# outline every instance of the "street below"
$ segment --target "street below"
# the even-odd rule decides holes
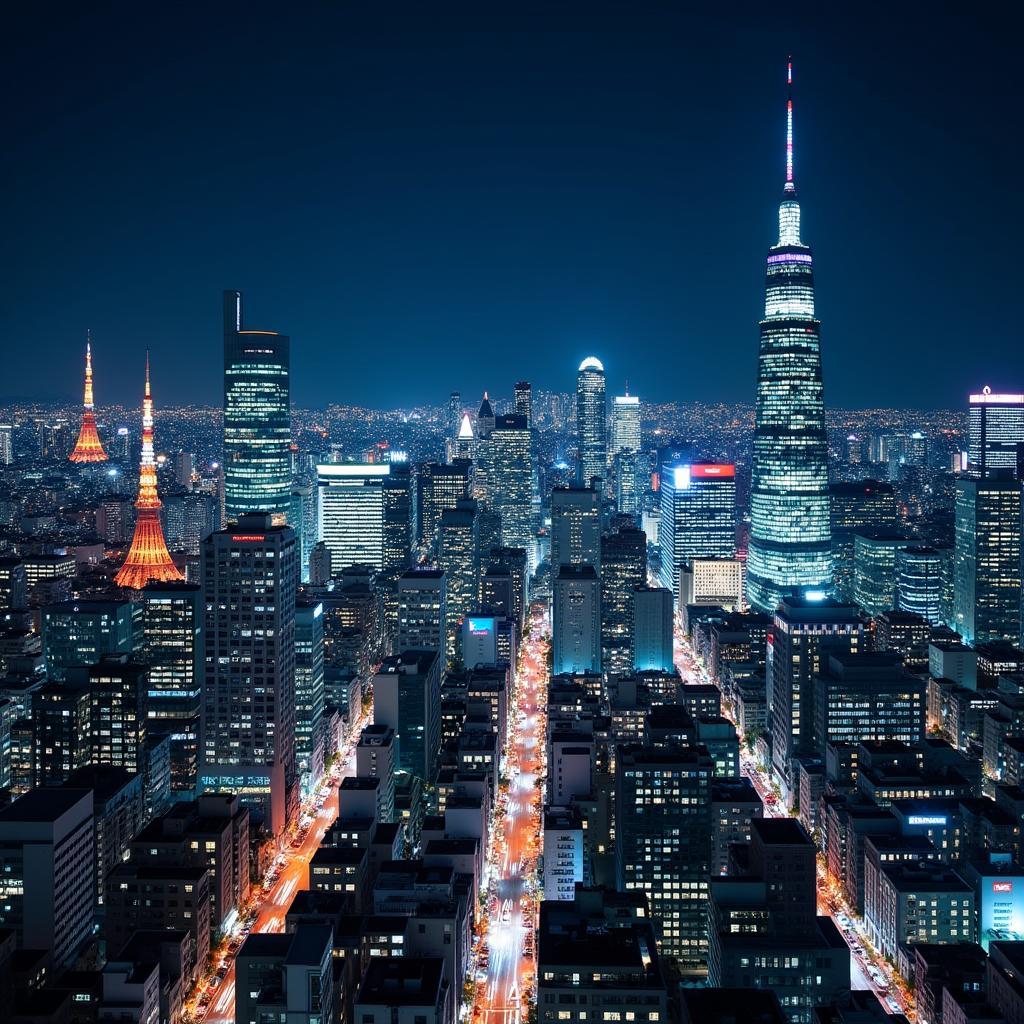
[[[490,844],[486,917],[478,937],[477,972],[472,1019],[480,1024],[519,1024],[534,996],[538,882],[537,877],[538,858],[541,851],[542,792],[538,782],[544,778],[545,764],[549,631],[546,608],[536,603],[530,611],[529,634],[522,643],[510,717],[511,727],[501,789]]]
[[[325,776],[318,791],[318,799],[303,809],[299,833],[287,841],[267,878],[254,882],[249,906],[239,914],[239,921],[214,953],[212,970],[203,977],[189,999],[187,1013],[192,1021],[207,1024],[235,1024],[235,957],[248,932],[284,932],[285,916],[296,892],[308,888],[309,863],[338,813],[338,792],[342,779],[355,773],[355,743],[365,723],[361,720],[352,731],[350,740],[334,766]]]

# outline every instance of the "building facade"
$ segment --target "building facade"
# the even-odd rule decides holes
[[[779,211],[779,235],[767,258],[765,317],[761,320],[751,498],[751,535],[748,556],[747,598],[757,610],[773,612],[781,596],[804,591],[830,590],[832,583],[829,489],[819,326],[815,313],[812,252],[800,237],[800,210],[793,173],[793,105],[791,91],[787,103],[787,168],[783,196]]]
[[[241,292],[224,291],[224,445],[225,513],[229,520],[237,520],[247,512],[266,512],[279,524],[286,522],[291,496],[290,339],[275,332],[244,329]]]

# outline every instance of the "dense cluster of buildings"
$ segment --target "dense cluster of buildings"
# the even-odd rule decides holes
[[[224,420],[190,418],[191,448],[154,409],[148,358],[138,436],[95,404],[91,338],[77,441],[67,413],[18,408],[0,429],[0,966],[7,1018],[18,1024],[115,1020],[447,1024],[497,1009],[543,1022],[850,1021],[914,1012],[922,1024],[1016,1021],[1024,1015],[1024,648],[1021,589],[1024,396],[983,390],[969,397],[967,416],[864,418],[865,429],[826,418],[810,249],[803,240],[792,167],[792,104],[778,240],[768,251],[755,413],[665,411],[627,393],[608,400],[604,365],[592,356],[580,363],[574,394],[549,394],[517,381],[511,399],[448,403],[394,419],[336,407],[317,414],[292,409],[290,339],[246,326],[240,292],[224,292]],[[524,926],[510,937],[496,836],[508,811],[512,743],[527,736],[543,766],[535,872],[523,882]],[[495,936],[535,966],[523,991],[489,995]],[[523,650],[548,656],[543,714],[525,715],[518,702]]]

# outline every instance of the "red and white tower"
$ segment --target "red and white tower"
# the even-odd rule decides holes
[[[80,432],[75,446],[69,457],[70,461],[77,463],[94,463],[107,461],[108,457],[103,448],[97,432],[94,413],[92,368],[91,357],[91,337],[87,334],[86,365],[84,395],[84,407]]]
[[[138,496],[135,505],[137,513],[134,535],[127,558],[114,579],[119,586],[130,589],[141,589],[151,580],[163,582],[183,579],[183,575],[174,564],[166,545],[159,516],[161,505],[157,490],[157,475],[153,441],[153,407],[150,388],[149,357],[147,351],[145,391],[143,405],[142,432],[142,447]]]

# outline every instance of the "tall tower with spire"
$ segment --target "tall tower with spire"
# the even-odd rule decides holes
[[[103,448],[97,432],[94,412],[93,391],[93,380],[91,356],[91,334],[87,333],[86,361],[83,412],[80,432],[74,448],[69,457],[70,461],[77,463],[95,463],[107,461],[108,457]]]
[[[750,604],[772,613],[782,595],[824,593],[832,587],[830,515],[819,323],[815,317],[812,252],[800,239],[800,212],[793,170],[793,124],[792,61],[787,66],[786,178],[779,213],[779,238],[767,256],[765,315],[761,323],[751,493],[751,535],[747,565],[747,591]]]
[[[181,573],[175,566],[167,548],[161,525],[159,512],[161,505],[157,490],[157,475],[153,441],[153,407],[150,385],[149,355],[147,351],[142,423],[142,448],[138,494],[135,506],[137,512],[135,530],[131,546],[125,561],[115,578],[115,582],[122,587],[139,591],[151,580],[162,582],[184,579]]]

